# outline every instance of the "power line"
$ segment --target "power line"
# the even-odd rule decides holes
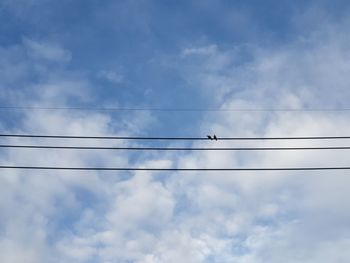
[[[7,137],[28,138],[42,138],[63,139],[93,139],[114,140],[209,140],[208,138],[204,137],[144,137],[122,136],[85,136],[63,135],[39,135],[19,134],[0,134],[0,137]]]
[[[314,147],[218,147],[181,147],[108,147],[86,146],[56,146],[34,145],[0,145],[0,148],[16,148],[39,149],[44,149],[81,150],[131,150],[154,151],[272,151],[295,150],[350,150],[350,146],[336,146]]]
[[[0,169],[11,169],[34,170],[70,170],[93,171],[182,171],[186,172],[201,171],[207,172],[222,171],[306,171],[329,170],[350,170],[350,167],[290,167],[268,168],[147,168],[125,167],[63,167],[41,166],[13,166],[1,165]]]
[[[38,110],[42,111],[49,110],[66,110],[89,111],[145,111],[171,112],[346,112],[350,111],[350,108],[141,108],[143,107],[138,108],[128,107],[129,108],[117,107],[47,107],[25,106],[1,106],[0,110]]]
[[[206,137],[149,137],[143,136],[145,137],[121,136],[85,136],[63,135],[44,135],[22,134],[0,134],[0,137],[5,137],[28,138],[39,138],[62,139],[91,139],[114,140],[207,140],[205,141],[211,140]],[[298,137],[218,137],[217,140],[229,140],[233,141],[248,140],[327,140],[346,139],[350,139],[350,136],[302,136]]]

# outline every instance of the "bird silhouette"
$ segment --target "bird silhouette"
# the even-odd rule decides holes
[[[209,135],[207,135],[207,137],[209,140],[213,140],[213,138]]]
[[[218,140],[216,135],[214,133],[213,139],[217,141]]]

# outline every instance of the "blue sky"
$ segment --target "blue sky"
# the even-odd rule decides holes
[[[346,5],[340,1],[331,4],[326,1],[304,3],[296,1],[269,1],[262,3],[258,1],[160,1],[106,1],[99,3],[92,1],[64,1],[56,4],[51,1],[30,1],[25,3],[18,1],[3,1],[1,16],[3,20],[1,39],[4,48],[23,44],[33,41],[39,41],[64,49],[69,55],[69,62],[57,64],[47,61],[47,65],[54,74],[70,74],[89,82],[89,90],[93,95],[89,102],[76,100],[69,102],[72,106],[85,105],[101,105],[118,103],[122,106],[185,107],[220,107],[219,103],[213,100],[211,95],[203,92],[198,85],[184,76],[187,72],[186,67],[196,68],[204,60],[196,57],[179,61],[179,54],[187,48],[215,45],[218,49],[223,51],[238,49],[233,66],[238,66],[252,59],[252,54],[257,48],[278,49],[293,44],[305,35],[319,30],[319,21],[341,20]],[[22,80],[37,83],[48,76],[40,72],[29,72]],[[16,85],[22,79],[7,84],[21,90],[28,83]],[[297,19],[307,20],[308,12],[317,19],[300,23]],[[187,120],[191,124],[201,116],[196,115]],[[170,125],[168,115],[162,121]],[[180,121],[179,116],[172,116],[176,122]],[[176,124],[173,130],[176,132]]]
[[[350,33],[349,3],[344,1],[224,1],[204,0],[174,1],[20,0],[0,0],[0,106],[67,107],[224,108],[349,108]],[[236,262],[240,263],[281,262],[293,263],[334,262],[349,262],[350,231],[350,213],[347,208],[350,180],[347,172],[219,173],[84,172],[3,171],[0,176],[0,261],[5,263],[78,262],[85,263]],[[219,136],[319,136],[346,135],[350,134],[349,115],[345,112],[142,112],[122,112],[55,110],[0,110],[0,133],[88,135],[201,136],[215,133]],[[0,150],[0,164],[12,165],[144,167],[177,168],[253,167],[348,166],[350,159],[344,152],[283,152],[215,153],[205,152],[139,153],[96,151],[4,150]],[[139,142],[91,142],[55,140],[52,144],[142,146],[147,144]],[[162,143],[162,146],[208,146],[208,142]],[[34,139],[3,139],[1,143],[45,143]],[[235,144],[217,141],[217,146],[268,146],[262,143]],[[286,142],[275,142],[272,146],[300,146]],[[321,142],[309,142],[309,146],[320,146]],[[344,140],[337,143],[344,146],[348,142]]]
[[[247,45],[266,46],[283,45],[296,38],[291,18],[300,10],[300,6],[284,1],[277,3],[266,3],[262,4],[258,1],[248,4],[238,1],[165,1],[106,1],[101,4],[94,1],[65,1],[58,3],[47,1],[30,1],[26,4],[18,2],[5,3],[2,13],[4,18],[2,40],[5,46],[23,43],[23,38],[46,40],[68,50],[73,55],[65,69],[82,75],[93,83],[95,96],[98,102],[112,103],[116,100],[122,100],[124,104],[173,106],[194,104],[217,107],[218,105],[210,105],[211,98],[192,88],[182,76],[183,65],[178,65],[175,60],[169,62],[186,48],[215,44],[224,50]],[[100,71],[118,71],[116,74],[126,80],[118,84],[101,80],[98,76]],[[249,59],[249,50],[246,58],[242,54],[242,60]],[[192,101],[192,95],[197,97],[196,101]]]

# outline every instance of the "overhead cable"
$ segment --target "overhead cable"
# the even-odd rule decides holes
[[[1,133],[0,137],[25,138],[37,138],[60,139],[90,139],[113,140],[195,140],[214,141],[205,137],[167,137],[137,136],[89,136],[67,135],[50,135],[28,134],[9,134]],[[217,140],[243,141],[246,140],[327,140],[346,139],[350,139],[350,136],[292,136],[288,137],[284,136],[282,137],[217,137]]]
[[[199,171],[208,172],[223,171],[221,172],[228,171],[305,171],[328,170],[350,170],[350,167],[347,166],[343,167],[281,167],[275,168],[277,167],[271,168],[150,168],[128,167],[63,167],[41,166],[17,166],[1,165],[0,169],[10,169],[33,170],[70,170],[93,171],[175,171],[192,172]]]
[[[54,110],[65,110],[88,111],[111,111],[109,112],[118,111],[145,111],[168,112],[346,112],[350,111],[350,108],[164,108],[142,107],[50,107],[28,106],[1,106],[0,110],[37,110],[41,111]]]
[[[88,146],[64,146],[30,145],[0,145],[0,148],[14,148],[37,149],[50,149],[73,150],[130,150],[153,151],[281,151],[288,150],[286,151],[299,150],[350,150],[350,146],[336,146],[314,147],[110,147]]]

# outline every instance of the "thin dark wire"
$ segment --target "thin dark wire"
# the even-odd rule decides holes
[[[271,151],[294,150],[350,150],[350,146],[339,146],[317,147],[222,147],[218,148],[200,147],[108,147],[86,146],[55,146],[33,145],[0,145],[0,148],[16,148],[39,149],[44,149],[81,150],[131,150],[154,151]]]
[[[225,108],[164,108],[128,108],[106,107],[101,107],[97,108],[89,107],[46,107],[24,106],[1,106],[0,110],[68,110],[91,111],[148,111],[171,112],[333,112],[350,111],[350,108],[303,108],[305,109],[297,108]]]
[[[83,136],[61,135],[41,135],[19,134],[0,134],[0,137],[5,137],[28,138],[41,138],[64,139],[92,139],[115,140],[198,140],[215,141],[204,137],[143,137],[121,136]],[[303,136],[299,137],[218,137],[217,140],[230,140],[234,141],[245,140],[325,140],[346,139],[350,139],[350,136]]]
[[[302,171],[323,170],[350,170],[350,167],[296,167],[292,168],[288,167],[288,168],[284,167],[276,168],[147,168],[113,167],[62,167],[40,166],[9,166],[1,165],[0,169],[17,169],[40,170],[82,170],[87,171],[85,170],[96,171],[189,171],[187,172],[196,171],[209,171],[207,172],[214,171]]]
[[[60,135],[37,135],[17,134],[0,134],[0,137],[7,137],[28,138],[42,138],[63,139],[93,139],[114,140],[209,140],[208,138],[204,137],[143,137],[121,136],[82,136]]]

